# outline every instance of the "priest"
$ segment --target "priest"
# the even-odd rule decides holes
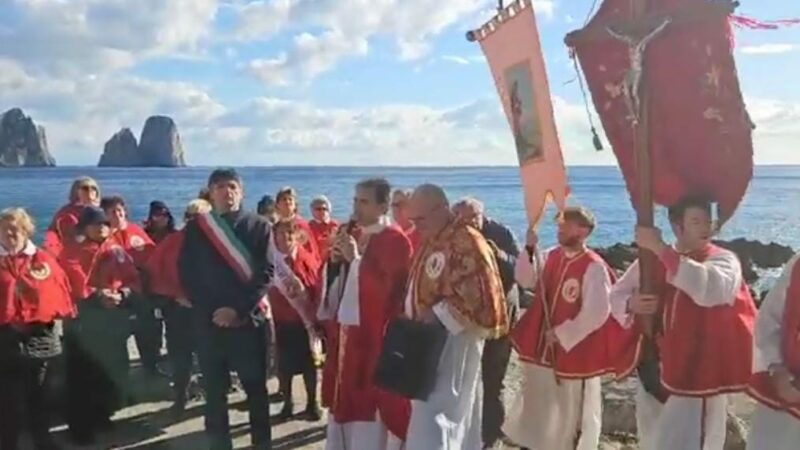
[[[612,313],[619,322],[628,327],[633,326],[633,315],[656,314],[658,351],[660,360],[660,379],[653,383],[645,382],[636,397],[637,422],[641,448],[645,450],[677,449],[694,450],[721,450],[725,443],[728,394],[745,390],[751,375],[753,328],[756,309],[748,287],[743,279],[741,265],[736,255],[711,243],[713,224],[710,203],[702,198],[686,197],[669,208],[669,221],[677,239],[674,246],[667,246],[657,228],[639,227],[636,231],[636,243],[657,255],[659,262],[655,276],[656,293],[652,296],[639,294],[639,263],[634,263],[613,288],[611,293]],[[631,372],[640,360],[641,340],[633,345],[619,364],[621,377]]]
[[[330,408],[326,446],[326,450],[370,450],[399,449],[406,438],[410,408],[407,400],[382,390],[374,384],[373,378],[381,350],[387,323],[402,312],[403,297],[411,259],[411,245],[402,230],[393,225],[388,225],[388,213],[391,190],[389,183],[381,178],[361,181],[356,187],[353,225],[341,228],[332,249],[332,260],[324,270],[327,279],[317,317],[326,323],[328,352],[323,377],[323,404]]]
[[[482,448],[481,424],[482,416],[480,367],[485,340],[500,337],[508,331],[508,318],[502,282],[492,248],[475,228],[462,221],[457,221],[451,210],[446,194],[439,186],[423,185],[416,189],[411,198],[412,219],[422,238],[421,246],[415,255],[405,306],[406,315],[415,320],[443,326],[448,332],[440,360],[433,391],[425,401],[413,400],[411,418],[406,445],[406,450],[443,450],[447,449],[478,450]]]
[[[800,256],[794,257],[787,265],[777,283],[770,291],[760,308],[755,330],[754,373],[748,393],[759,402],[754,414],[747,450],[791,450],[797,448],[800,437],[800,390],[797,379],[800,374],[800,347],[797,334],[800,329],[800,266],[797,262]]]
[[[532,449],[564,450],[592,450],[598,448],[602,425],[601,375],[613,371],[613,362],[609,355],[610,334],[616,329],[610,318],[609,294],[614,277],[611,269],[598,254],[588,248],[586,242],[596,226],[592,212],[582,207],[567,207],[561,216],[558,227],[558,246],[548,251],[542,256],[536,255],[538,238],[534,230],[529,231],[526,241],[527,257],[517,259],[516,277],[520,285],[535,292],[534,303],[511,333],[511,340],[523,364],[523,391],[514,404],[504,429],[509,438],[516,443]]]

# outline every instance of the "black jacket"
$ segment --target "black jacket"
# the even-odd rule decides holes
[[[229,307],[237,311],[240,319],[247,318],[255,308],[260,299],[266,295],[272,272],[272,268],[267,259],[267,252],[270,233],[270,226],[264,218],[255,214],[239,211],[221,216],[231,225],[235,234],[252,255],[254,267],[254,276],[250,283],[244,284],[207,238],[194,220],[187,223],[185,230],[185,238],[179,259],[179,273],[182,284],[195,310],[209,324],[215,309]]]
[[[504,289],[509,306],[518,306],[519,302],[519,295],[516,287],[515,274],[515,265],[520,252],[520,248],[512,231],[504,225],[485,216],[482,228],[480,232],[487,241],[493,241],[500,251],[495,255]]]

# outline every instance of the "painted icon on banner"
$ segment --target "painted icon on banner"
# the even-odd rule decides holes
[[[543,156],[542,136],[536,103],[535,94],[532,87],[532,79],[529,61],[509,67],[505,72],[506,87],[509,97],[512,127],[520,166],[533,161],[540,160]]]

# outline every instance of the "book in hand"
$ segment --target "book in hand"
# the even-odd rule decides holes
[[[396,318],[389,324],[384,339],[381,353],[375,373],[375,383],[382,388],[410,399],[426,400],[434,389],[439,362],[448,334],[446,330],[440,323],[430,324],[415,321],[405,318]]]

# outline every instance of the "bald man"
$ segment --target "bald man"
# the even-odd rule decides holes
[[[439,186],[423,185],[416,189],[411,198],[411,218],[419,231],[422,241],[412,266],[405,308],[408,317],[422,322],[439,324],[447,330],[448,335],[437,370],[434,390],[426,401],[412,400],[412,410],[406,445],[407,450],[478,450],[482,448],[481,423],[480,374],[481,358],[485,340],[501,336],[507,332],[508,322],[503,286],[492,248],[476,229],[455,218],[450,209],[446,194]]]

